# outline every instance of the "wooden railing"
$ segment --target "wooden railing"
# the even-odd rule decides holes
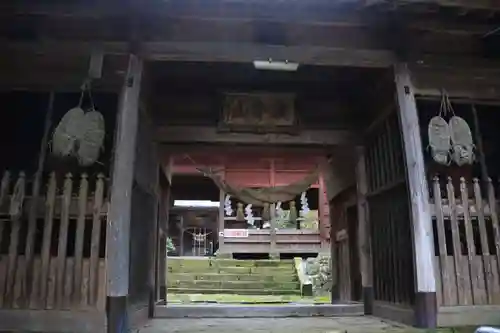
[[[498,218],[498,204],[493,183],[489,180],[482,184],[476,179],[469,183],[461,179],[457,190],[451,178],[445,180],[445,184],[440,184],[440,179],[436,177],[432,181],[431,206],[433,218],[434,239],[438,305],[444,306],[500,304],[500,238]]]
[[[2,179],[0,190],[0,308],[41,309],[77,309],[94,308],[105,310],[105,285],[104,246],[105,224],[102,220],[106,213],[104,175],[89,178],[85,173],[81,175],[77,185],[71,174],[67,175],[62,183],[58,184],[55,174],[51,174],[46,183],[46,192],[40,195],[33,193],[33,188],[24,173],[20,173],[15,179],[6,171]]]

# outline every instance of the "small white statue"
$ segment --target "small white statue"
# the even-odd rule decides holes
[[[302,192],[302,193],[300,198],[301,204],[300,216],[303,217],[310,211],[308,204],[308,200],[306,194],[306,192]]]
[[[228,216],[232,216],[233,212],[231,205],[231,200],[229,195],[227,195],[225,196],[224,205],[225,215]]]
[[[247,223],[253,226],[255,221],[252,210],[252,206],[253,205],[249,204],[245,207],[245,218],[247,222]]]

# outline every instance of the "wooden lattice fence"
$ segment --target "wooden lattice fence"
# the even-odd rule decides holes
[[[94,308],[105,310],[105,280],[104,251],[105,227],[104,218],[106,213],[104,176],[89,177],[85,174],[80,175],[77,185],[71,174],[67,174],[62,182],[57,180],[54,172],[48,177],[45,194],[34,197],[32,191],[36,186],[21,172],[14,180],[9,172],[4,172],[0,188],[0,308],[25,309],[79,309]]]
[[[459,189],[456,189],[451,178],[440,184],[440,179],[437,177],[433,179],[431,195],[432,199],[431,207],[434,219],[435,270],[436,274],[438,305],[447,306],[500,304],[500,238],[498,220],[498,204],[493,183],[490,179],[482,185],[477,178],[468,184],[464,178],[460,179]]]

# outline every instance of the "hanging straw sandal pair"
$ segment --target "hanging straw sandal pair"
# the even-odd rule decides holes
[[[453,108],[447,94],[443,91],[439,114],[431,119],[428,126],[429,147],[431,155],[435,162],[444,165],[450,165],[453,160],[460,167],[467,164],[471,164],[475,161],[475,156],[474,152],[475,148],[470,127],[464,119],[455,115]],[[451,117],[448,122],[443,118],[451,113]]]
[[[69,110],[63,117],[55,129],[53,134],[52,145],[52,153],[57,156],[62,157],[74,156],[78,159],[80,166],[89,166],[96,162],[102,149],[105,135],[105,123],[102,114],[96,111],[95,108],[90,88],[90,81],[85,81],[82,86],[80,98],[78,106]],[[87,111],[82,110],[82,106],[85,93],[87,93],[91,106]]]

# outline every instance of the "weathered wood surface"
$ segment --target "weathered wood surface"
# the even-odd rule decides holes
[[[225,227],[225,216],[224,207],[225,195],[224,191],[220,190],[219,197],[218,217],[217,218],[218,224],[217,222],[217,227],[219,247],[219,251],[222,252],[224,251],[224,236],[223,232]]]
[[[420,63],[415,63],[410,67],[414,76],[413,82],[416,94],[423,96],[433,96],[440,97],[444,88],[452,98],[462,98],[476,100],[491,100],[497,99],[500,95],[500,80],[498,77],[498,63],[495,61],[487,61],[480,59],[475,60],[466,58],[454,57],[454,60],[446,62],[440,61],[426,60],[424,56]]]
[[[429,202],[428,187],[426,178],[422,146],[418,116],[411,77],[407,64],[399,64],[395,66],[395,79],[399,112],[404,148],[404,154],[406,162],[408,186],[410,194],[410,209],[412,217],[413,231],[413,243],[415,263],[416,290],[419,292],[432,293],[436,291],[436,286],[432,252],[433,248],[431,216]]]
[[[250,228],[248,237],[244,238],[224,238],[224,249],[220,252],[227,253],[314,253],[318,253],[321,249],[321,238],[318,231],[304,230],[277,230],[274,232],[268,229],[254,230]]]
[[[414,294],[414,270],[412,256],[411,228],[409,207],[404,164],[402,141],[398,119],[394,108],[390,108],[391,112],[387,113],[372,126],[365,140],[365,165],[367,176],[367,191],[366,196],[369,220],[369,229],[372,251],[373,271],[372,269],[374,300],[377,301],[410,305]]]
[[[364,147],[357,147],[356,150],[357,159],[356,168],[356,183],[357,205],[358,227],[358,243],[360,259],[360,266],[362,282],[362,286],[365,288],[369,287],[373,287],[372,264],[371,249],[369,233],[369,227],[368,204],[366,196],[368,191],[368,182],[366,170],[365,150]]]
[[[350,266],[351,262],[350,260],[349,237],[344,237],[336,240],[337,244],[336,246],[337,252],[336,256],[337,264],[338,283],[339,289],[339,296],[340,300],[345,301],[352,301],[351,282],[351,268]]]
[[[48,147],[49,133],[52,122],[51,118],[53,117],[54,107],[55,93],[51,91],[49,98],[46,115],[45,116],[43,136],[40,145],[40,152],[38,158],[37,170],[34,177],[32,192],[32,202],[29,211],[28,233],[25,246],[26,266],[28,270],[21,273],[21,276],[24,282],[31,277],[33,273],[31,270],[33,267],[32,259],[35,245],[34,242],[36,229],[37,209],[41,188],[42,179],[44,168]],[[23,296],[31,293],[30,286],[26,286],[25,282],[22,286],[22,290]],[[28,274],[27,277],[24,275]]]
[[[500,10],[500,4],[487,0],[476,0],[472,1],[462,0],[398,0],[394,1],[384,0],[365,0],[365,4],[369,6],[384,4],[389,4],[392,6],[406,6],[417,5],[415,6],[429,5],[429,11],[436,6],[451,8],[461,8],[465,10],[485,10],[489,12],[498,11]]]
[[[78,194],[75,199],[79,204],[79,215],[69,215],[74,180],[68,174],[62,187],[58,187],[55,175],[53,172],[48,179],[44,205],[42,231],[34,235],[33,242],[41,245],[39,251],[35,246],[29,257],[19,249],[18,243],[27,242],[30,211],[21,210],[21,214],[13,216],[4,215],[0,224],[0,247],[9,249],[9,253],[0,255],[0,306],[4,309],[14,309],[93,310],[105,311],[105,274],[104,259],[99,256],[98,247],[90,256],[84,251],[85,235],[88,228],[96,229],[91,231],[100,237],[101,227],[86,223],[94,210],[95,219],[102,220],[102,208],[105,204],[103,197],[104,186],[103,175],[94,180],[89,180],[85,174],[80,177]],[[3,198],[10,198],[11,187],[7,186],[9,173],[5,173],[3,179]],[[99,199],[95,201],[93,209],[88,209],[88,193],[95,188]],[[21,186],[24,181],[25,176],[21,174],[16,183]],[[55,210],[57,200],[60,204],[60,213]],[[55,195],[62,190],[62,196]],[[4,327],[0,321],[0,330]],[[76,228],[69,228],[72,224]],[[55,239],[54,234],[59,235]]]
[[[83,309],[80,311],[74,311],[50,309],[27,309],[22,311],[14,309],[0,309],[0,329],[7,331],[34,332],[52,332],[57,333],[71,332],[94,333],[106,333],[106,316],[105,312],[92,309]]]
[[[433,181],[433,195],[436,209],[434,214],[435,232],[435,254],[434,267],[436,268],[437,296],[438,306],[500,305],[500,272],[498,246],[500,239],[498,232],[497,202],[495,197],[493,185],[491,181],[487,183],[487,193],[486,198],[480,187],[477,178],[473,182],[473,194],[472,199],[469,198],[468,187],[465,180],[461,178],[459,190],[455,190],[451,177],[447,179],[447,187],[446,200],[441,192],[440,179],[436,177]],[[449,207],[449,214],[444,214],[440,208],[444,201]],[[489,210],[483,209],[487,202],[495,209]],[[460,203],[466,201],[465,205]]]
[[[156,131],[156,139],[162,143],[170,143],[174,144],[185,143],[219,144],[224,143],[239,144],[278,144],[301,145],[336,145],[344,143],[351,143],[356,140],[356,134],[348,130],[303,130],[295,135],[290,134],[270,133],[266,134],[248,133],[219,132],[217,127],[201,126],[165,126],[159,127]]]
[[[294,46],[274,45],[268,45],[255,43],[229,42],[206,42],[200,41],[160,42],[145,42],[141,44],[141,52],[144,59],[162,61],[190,61],[250,63],[255,60],[279,59],[283,61],[288,59],[306,65],[343,66],[350,66],[374,68],[386,68],[393,64],[395,58],[393,52],[386,50],[345,49],[336,47],[301,45]],[[38,50],[47,54],[59,54],[64,51],[70,54],[89,54],[93,46],[93,42],[85,42],[48,40],[41,43],[25,42],[11,42],[1,48],[5,50],[24,51],[29,53]],[[100,42],[104,53],[112,55],[126,55],[128,51],[128,42]]]
[[[107,279],[107,296],[128,296],[129,284],[129,264],[130,254],[128,250],[130,242],[130,231],[132,186],[134,174],[134,164],[139,112],[139,98],[143,65],[141,59],[134,55],[130,55],[126,77],[120,99],[120,105],[118,115],[116,142],[112,173],[112,185],[110,206],[108,216],[106,245],[107,249],[106,253],[107,259],[106,263]]]

